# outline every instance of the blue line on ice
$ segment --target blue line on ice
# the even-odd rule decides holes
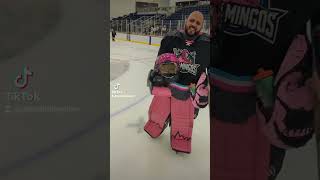
[[[143,96],[143,97],[136,101],[130,104],[119,110],[115,112],[110,114],[110,118],[112,118],[126,111],[131,108],[140,103],[148,97],[151,95],[150,94]]]

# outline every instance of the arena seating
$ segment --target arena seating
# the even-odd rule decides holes
[[[197,10],[203,13],[205,18],[205,20],[209,20],[210,18],[209,14],[210,8],[208,5],[200,5],[202,6],[198,6],[186,7],[179,10],[169,16],[163,19],[166,20],[182,20],[192,12]],[[135,20],[144,16],[147,17],[151,17],[157,14],[144,14],[146,15],[134,13],[130,13],[129,15],[125,15],[121,17],[114,18],[111,20]]]
[[[204,18],[207,20],[211,19],[210,18],[210,7],[207,5],[201,5],[203,6],[198,6],[186,7],[179,10],[174,13],[165,19],[168,20],[178,20],[185,19],[185,17],[189,15],[192,12],[197,10],[198,11],[202,12],[204,14]]]
[[[136,13],[130,13],[129,15],[125,15],[120,17],[114,18],[111,20],[135,20],[140,18],[144,16],[147,17],[151,17],[157,15],[155,14],[139,14],[139,15]]]
[[[181,20],[185,20],[188,15],[192,12],[195,11],[199,11],[203,13],[204,15],[204,19],[208,21],[210,21],[210,6],[208,5],[200,5],[196,6],[189,6],[181,8],[180,8],[174,12],[174,13],[169,16],[165,16],[165,14],[162,19],[158,19],[156,23],[155,21],[156,28],[157,27],[164,25],[171,30],[176,29],[179,27],[179,20],[181,22]],[[144,16],[147,17],[152,17],[156,15],[157,14],[147,14],[143,15],[135,13],[130,13],[129,15],[125,15],[121,17],[114,18],[110,21],[120,20],[125,21],[125,20],[129,20],[133,21]],[[150,25],[150,27],[145,27],[148,28],[149,28],[153,25]],[[181,28],[181,24],[180,25]]]

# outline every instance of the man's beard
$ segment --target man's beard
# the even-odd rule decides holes
[[[185,32],[188,36],[192,37],[197,36],[200,32],[201,31],[197,31],[196,28],[192,27],[194,28],[194,33],[192,34],[191,35],[188,31],[191,27],[188,28],[186,24],[185,26]]]

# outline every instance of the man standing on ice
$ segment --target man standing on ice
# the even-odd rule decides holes
[[[193,123],[194,118],[196,118],[199,108],[204,108],[208,102],[208,92],[206,70],[210,62],[210,37],[206,34],[201,32],[203,25],[204,18],[202,13],[198,11],[194,11],[188,17],[185,24],[184,30],[168,33],[162,40],[154,70],[150,73],[148,78],[149,82],[149,86],[154,97],[149,109],[149,119],[145,126],[145,130],[151,137],[155,138],[161,135],[169,122],[171,125],[171,145],[172,149],[178,152],[191,153],[191,142]]]

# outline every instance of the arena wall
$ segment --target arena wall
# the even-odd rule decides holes
[[[148,46],[150,39],[151,41],[151,45],[158,46],[160,45],[162,38],[162,37],[145,36],[139,35],[132,35],[131,33],[130,37],[130,41],[133,43],[143,44],[147,44]],[[123,33],[117,33],[116,41],[117,40],[124,41],[128,41],[127,36],[127,34]]]

